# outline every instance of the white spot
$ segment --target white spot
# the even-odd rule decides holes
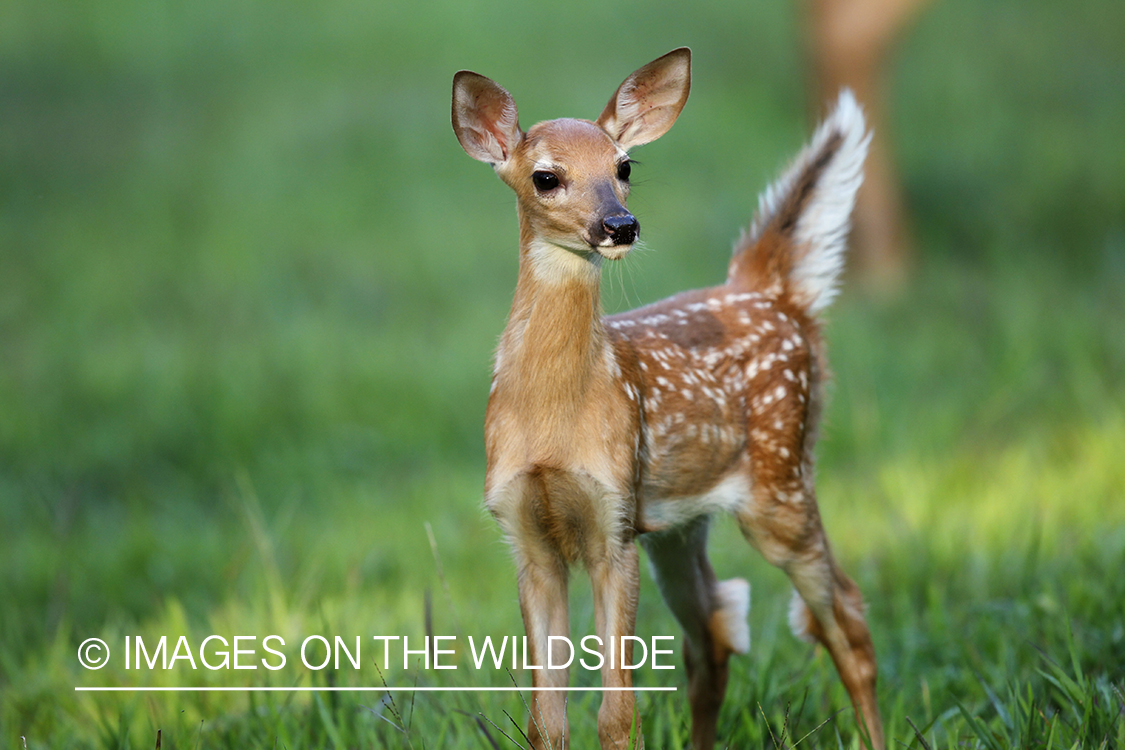
[[[607,346],[605,350],[605,358],[607,366],[615,379],[619,379],[621,376],[621,371],[612,348]]]

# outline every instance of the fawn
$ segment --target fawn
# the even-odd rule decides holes
[[[875,697],[876,663],[859,590],[835,562],[820,520],[813,485],[813,454],[827,362],[816,316],[832,300],[868,140],[862,113],[849,91],[786,173],[761,198],[757,217],[736,247],[724,285],[686,292],[630,312],[602,317],[599,294],[601,263],[624,257],[638,237],[639,223],[624,205],[629,192],[630,149],[667,133],[689,97],[691,51],[681,47],[638,69],[623,82],[596,121],[557,118],[521,131],[513,97],[491,79],[463,70],[453,80],[452,125],[467,154],[488,164],[516,192],[520,238],[518,279],[509,320],[498,345],[485,425],[487,460],[485,503],[511,544],[518,571],[519,600],[532,664],[545,665],[550,636],[568,636],[568,566],[584,563],[592,582],[597,633],[603,644],[634,633],[639,583],[637,541],[644,546],[661,593],[682,627],[695,750],[712,749],[732,653],[749,651],[749,584],[742,578],[718,582],[705,554],[709,514],[731,511],[751,544],[789,575],[796,590],[789,618],[795,633],[827,646],[872,746],[883,748],[882,728]],[[631,688],[631,649],[627,642],[614,661],[606,658],[600,674],[606,691],[597,718],[601,748],[642,747],[641,728]],[[535,749],[569,747],[565,692],[567,669],[535,670],[528,738]],[[565,661],[566,653],[551,653],[555,665]]]

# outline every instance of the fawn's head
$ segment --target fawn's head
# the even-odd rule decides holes
[[[517,107],[510,94],[492,80],[469,71],[458,71],[453,80],[452,125],[463,148],[472,157],[492,165],[499,177],[516,192],[521,218],[521,244],[555,267],[578,259],[599,262],[601,257],[618,259],[625,256],[639,235],[639,223],[626,207],[630,173],[629,148],[660,138],[672,126],[687,100],[690,86],[690,50],[681,47],[638,69],[622,83],[597,120],[562,119],[540,122],[525,132],[519,127]]]

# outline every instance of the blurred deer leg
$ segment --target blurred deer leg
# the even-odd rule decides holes
[[[810,47],[817,80],[815,105],[817,109],[826,101],[833,101],[842,87],[850,87],[867,111],[873,130],[864,183],[858,192],[853,222],[856,269],[861,280],[875,288],[894,289],[904,282],[911,263],[912,250],[900,180],[892,157],[888,127],[885,73],[887,56],[908,25],[931,0],[810,0]]]

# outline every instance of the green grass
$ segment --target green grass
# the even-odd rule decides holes
[[[606,306],[617,310],[721,278],[729,246],[763,186],[808,135],[797,17],[789,5],[571,3],[557,6],[445,3],[433,10],[379,3],[120,2],[81,0],[62,6],[18,0],[0,21],[0,747],[116,748],[161,747],[511,747],[526,713],[518,695],[421,693],[260,694],[75,694],[75,684],[173,685],[185,674],[124,672],[119,658],[99,673],[80,669],[74,655],[81,640],[282,633],[291,646],[308,634],[424,636],[428,610],[433,632],[484,637],[522,633],[510,560],[479,500],[484,470],[481,430],[492,348],[505,319],[515,278],[515,216],[507,189],[460,151],[447,123],[451,73],[471,67],[513,91],[524,121],[596,113],[627,72],[681,43],[695,49],[692,101],[669,136],[640,150],[632,207],[651,247],[606,274]],[[921,255],[908,291],[893,300],[866,299],[852,283],[829,315],[829,351],[836,377],[819,456],[819,500],[836,552],[865,592],[880,665],[880,700],[893,748],[1125,748],[1125,294],[1125,95],[1125,6],[1112,0],[1049,2],[942,0],[903,43],[893,70],[893,127]],[[718,522],[711,547],[719,574],[753,581],[752,653],[735,661],[719,734],[732,747],[812,747],[861,746],[830,659],[786,632],[787,581],[749,549],[730,523]],[[689,732],[682,670],[639,673],[639,684],[680,686],[681,692],[639,697],[649,748],[685,748]],[[376,685],[373,669],[313,672],[292,666],[278,673],[196,673],[192,684]],[[389,669],[387,685],[510,685],[507,673]],[[637,632],[645,637],[678,632],[646,577]],[[594,742],[596,697],[576,694],[569,713],[576,744]],[[574,633],[591,632],[593,605],[578,572],[571,609]]]

